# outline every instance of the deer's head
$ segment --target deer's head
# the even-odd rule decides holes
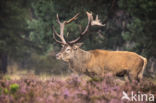
[[[64,37],[64,29],[65,25],[66,25],[75,20],[76,20],[79,14],[77,14],[72,18],[67,21],[65,21],[61,22],[58,16],[58,13],[56,17],[57,17],[57,22],[60,26],[60,33],[57,33],[54,27],[53,28],[53,37],[56,41],[57,42],[61,44],[62,46],[62,48],[60,52],[56,54],[56,58],[59,59],[60,59],[67,62],[71,59],[74,58],[75,54],[76,51],[80,49],[80,47],[82,44],[83,43],[78,43],[81,39],[86,33],[88,30],[90,25],[96,25],[103,26],[105,25],[101,24],[98,18],[98,16],[96,16],[96,20],[93,20],[93,18],[92,13],[86,12],[86,13],[88,17],[88,23],[84,31],[80,33],[80,36],[74,40],[70,41],[66,41]],[[59,38],[61,40],[56,39]],[[57,38],[56,37],[57,35]]]

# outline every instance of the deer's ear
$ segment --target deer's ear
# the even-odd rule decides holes
[[[73,45],[73,48],[76,49],[82,46],[83,43],[77,43]]]

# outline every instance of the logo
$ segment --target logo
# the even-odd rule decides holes
[[[140,101],[150,101],[148,102],[153,101],[154,101],[154,95],[152,94],[144,94],[140,93],[140,92],[139,90],[137,94],[136,92],[136,94],[132,91],[130,95],[129,95],[124,91],[123,90],[123,95],[121,99],[124,100],[133,101],[137,101],[135,102]]]

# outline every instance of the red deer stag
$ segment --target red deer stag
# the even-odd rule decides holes
[[[64,26],[69,23],[77,19],[77,18],[79,14],[77,14],[72,18],[70,20],[61,22],[57,14],[57,21],[60,26],[60,33],[57,33],[54,27],[53,28],[54,33],[53,34],[54,39],[59,43],[62,44],[62,48],[60,52],[57,55],[56,53],[56,58],[59,59],[64,60],[62,61],[68,62],[69,65],[72,70],[80,73],[84,73],[91,77],[97,76],[100,77],[104,76],[105,73],[110,73],[114,75],[122,74],[124,76],[128,77],[129,80],[138,80],[142,79],[144,70],[146,66],[147,62],[146,58],[143,57],[133,52],[123,51],[115,51],[101,50],[99,49],[95,50],[91,50],[87,51],[80,49],[81,43],[78,43],[83,36],[85,35],[88,30],[89,26],[96,25],[103,26],[98,19],[98,15],[96,18],[96,20],[93,20],[93,17],[91,13],[86,12],[86,13],[88,17],[88,23],[84,31],[80,33],[80,36],[74,40],[70,41],[67,42],[64,38]],[[57,40],[56,35],[59,39],[60,37],[60,40]]]

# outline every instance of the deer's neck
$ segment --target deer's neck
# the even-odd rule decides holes
[[[87,61],[90,57],[90,53],[87,51],[80,49],[79,49],[75,52],[73,60],[78,60],[80,62],[87,62]]]
[[[68,62],[70,63],[70,67],[74,70],[78,72],[85,72],[86,70],[86,64],[88,61],[90,57],[90,53],[87,51],[81,50],[83,49],[78,49],[78,50],[74,52],[74,57]]]

